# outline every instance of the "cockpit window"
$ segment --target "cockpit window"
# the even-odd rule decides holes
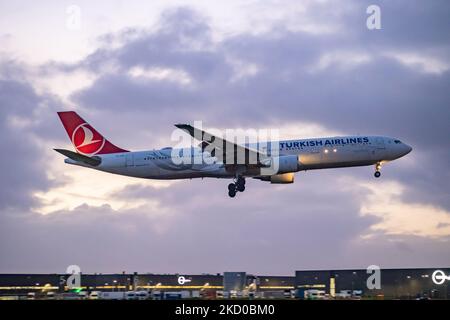
[[[393,141],[397,144],[400,144],[402,142],[399,140],[395,140]]]

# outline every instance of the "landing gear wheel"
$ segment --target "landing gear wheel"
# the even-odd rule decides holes
[[[245,190],[245,178],[241,177],[238,177],[236,183],[236,187],[237,191],[242,192]]]
[[[239,185],[245,185],[245,181],[246,182],[244,177],[240,176],[237,178],[236,184]]]
[[[380,161],[381,162],[377,162],[375,165],[375,171],[374,175],[377,179],[378,178],[381,176],[381,171],[380,173],[382,162]]]
[[[236,194],[238,192],[243,192],[245,189],[245,178],[241,176],[237,176],[235,180],[234,179],[235,183],[230,183],[228,186],[228,195],[233,198]]]

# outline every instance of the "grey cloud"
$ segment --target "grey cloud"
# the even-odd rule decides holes
[[[450,36],[447,31],[450,29],[450,21],[446,18],[450,13],[450,7],[445,0],[439,0],[428,3],[412,4],[407,1],[391,1],[385,0],[378,3],[382,11],[382,26],[386,34],[381,34],[377,37],[370,38],[381,45],[387,42],[391,45],[396,45],[408,49],[429,49],[435,47],[444,47],[448,53]]]
[[[116,194],[132,201],[134,197],[160,201],[163,210],[149,210],[144,207],[117,212],[108,206],[94,207],[83,205],[71,211],[57,213],[47,216],[31,215],[25,218],[7,214],[0,218],[3,226],[7,226],[1,237],[8,240],[15,234],[22,235],[23,240],[12,246],[1,240],[1,251],[11,258],[2,261],[0,268],[4,273],[10,270],[29,272],[37,270],[64,269],[67,264],[78,263],[85,272],[120,272],[125,265],[129,271],[154,272],[221,272],[225,270],[245,270],[250,272],[292,274],[295,267],[307,266],[309,261],[314,260],[317,266],[325,266],[331,263],[361,231],[369,227],[375,221],[371,217],[359,218],[357,212],[357,203],[341,197],[332,186],[322,188],[322,192],[301,192],[309,188],[307,178],[305,184],[300,186],[300,190],[294,186],[283,187],[276,191],[286,195],[282,207],[277,197],[270,198],[267,194],[273,194],[273,186],[249,180],[249,194],[244,195],[254,201],[230,202],[223,194],[226,181],[187,181],[165,189],[127,187]],[[317,241],[318,233],[330,241]],[[329,201],[317,201],[325,196]],[[268,261],[280,261],[280,264],[268,263]],[[304,196],[298,197],[298,191]]]
[[[55,182],[49,181],[46,175],[46,162],[41,149],[34,143],[36,134],[45,138],[49,136],[48,132],[54,127],[47,117],[51,113],[47,110],[52,106],[51,98],[38,95],[28,83],[5,78],[0,81],[0,149],[3,155],[0,161],[0,165],[3,169],[0,181],[0,209],[11,208],[21,208],[26,209],[37,203],[36,199],[32,196],[33,192],[46,190],[50,187],[55,185]],[[48,120],[44,122],[35,119],[38,106],[40,106],[42,114],[41,120]],[[18,119],[27,123],[24,128],[14,123]]]
[[[384,56],[383,52],[393,50],[417,53],[437,53],[438,58],[448,60],[450,50],[447,44],[442,42],[445,36],[440,28],[449,22],[442,13],[449,9],[446,4],[431,4],[418,7],[402,3],[393,5],[389,2],[382,4],[384,27],[381,31],[368,31],[365,26],[364,4],[357,4],[357,9],[342,12],[340,22],[348,33],[314,35],[278,29],[273,32],[258,35],[238,34],[214,45],[210,39],[210,27],[196,13],[186,8],[172,11],[163,16],[159,28],[139,33],[140,37],[132,38],[118,49],[100,49],[80,65],[96,65],[90,61],[117,61],[123,73],[134,65],[180,68],[189,72],[194,78],[196,86],[189,88],[158,80],[136,81],[122,74],[102,76],[93,86],[74,94],[73,99],[86,109],[94,108],[104,114],[127,113],[129,122],[146,132],[166,133],[174,122],[187,122],[200,119],[210,126],[234,127],[239,126],[263,127],[282,124],[286,121],[312,121],[349,134],[381,134],[400,138],[414,147],[414,152],[407,157],[414,157],[417,166],[405,172],[401,170],[393,176],[404,181],[411,179],[417,181],[415,195],[425,200],[435,200],[448,209],[448,151],[450,131],[448,120],[450,116],[449,100],[447,85],[450,81],[450,71],[438,75],[422,73],[420,69],[402,65],[399,61]],[[319,61],[321,55],[337,51],[356,52],[362,51],[372,54],[372,61],[344,69],[334,62],[322,71],[310,72],[310,68]],[[230,82],[233,68],[230,64],[229,58],[259,65],[260,73],[241,81]],[[409,24],[415,30],[422,30],[416,42],[410,39]],[[431,167],[423,169],[423,163],[434,163]],[[198,37],[202,49],[194,46]],[[423,192],[432,189],[437,193]]]
[[[180,110],[180,98],[185,102],[184,106],[188,106],[193,107],[200,102],[201,98],[189,91],[167,82],[158,81],[154,82],[150,81],[137,81],[122,75],[118,76],[107,76],[103,77],[97,81],[95,87],[79,95],[83,95],[81,99],[89,101],[86,106],[103,109],[123,110],[139,110],[143,112],[160,112],[166,115],[166,117],[173,115],[173,110]],[[112,92],[118,92],[118,95],[110,98]]]
[[[423,75],[401,65],[395,60],[375,56],[372,62],[347,71],[331,67],[323,72],[312,74],[305,71],[319,60],[320,55],[336,49],[355,49],[355,44],[333,36],[323,36],[314,37],[308,34],[287,32],[274,38],[269,35],[240,35],[226,40],[217,47],[209,43],[210,51],[185,48],[181,40],[184,33],[177,27],[163,32],[151,32],[129,42],[119,49],[110,51],[105,55],[101,49],[96,53],[101,61],[116,60],[124,70],[136,65],[147,66],[162,66],[187,70],[199,84],[194,90],[159,81],[136,82],[124,75],[107,75],[99,79],[92,87],[75,94],[73,99],[87,108],[92,107],[120,112],[127,111],[151,112],[160,111],[191,119],[193,114],[202,114],[204,119],[215,123],[232,120],[223,119],[223,115],[234,114],[231,124],[252,125],[258,121],[265,123],[278,119],[291,119],[315,121],[340,130],[354,130],[360,132],[395,134],[416,140],[423,145],[430,145],[429,137],[435,138],[448,133],[446,118],[448,98],[445,85],[448,81],[448,72],[440,76]],[[229,56],[241,59],[245,62],[254,63],[262,67],[261,73],[245,81],[230,84],[231,66],[227,60]],[[177,19],[180,12],[184,13],[179,20],[167,15],[162,25],[181,20],[180,25],[198,24],[195,36],[208,28],[193,14],[186,14],[184,9],[174,14]],[[397,126],[408,113],[409,125]],[[429,128],[431,122],[434,130],[424,135],[422,131]],[[389,31],[384,31],[385,38],[389,37]]]
[[[8,226],[2,234],[2,239],[9,239],[15,234],[22,235],[23,240],[12,246],[1,240],[1,251],[11,257],[0,264],[0,271],[31,272],[54,270],[64,270],[67,265],[75,263],[81,266],[84,272],[121,272],[124,268],[128,271],[174,273],[222,272],[228,270],[243,270],[256,273],[292,274],[295,269],[322,268],[343,268],[366,267],[370,264],[376,264],[386,267],[409,267],[448,265],[448,238],[437,242],[426,238],[399,236],[387,237],[383,234],[376,234],[371,239],[361,239],[360,235],[378,220],[372,217],[360,217],[357,213],[362,190],[354,190],[345,196],[335,189],[340,187],[331,183],[333,172],[326,172],[316,175],[300,174],[297,185],[277,186],[249,181],[249,194],[241,195],[253,201],[231,201],[225,197],[221,197],[226,181],[200,180],[186,181],[164,189],[139,186],[128,186],[118,192],[115,196],[130,200],[138,199],[159,200],[164,210],[150,210],[143,207],[117,212],[107,205],[99,207],[83,205],[70,211],[61,212],[47,216],[24,216],[5,215],[0,217],[2,225]]]

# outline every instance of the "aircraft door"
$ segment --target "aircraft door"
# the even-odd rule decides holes
[[[384,139],[380,137],[377,137],[375,140],[375,144],[377,149],[385,149]]]
[[[129,167],[133,166],[134,164],[134,157],[132,153],[130,152],[131,153],[127,153],[126,158],[126,166]]]
[[[383,158],[385,154],[386,147],[384,141],[384,139],[380,137],[376,137],[374,141],[374,145],[371,148],[371,156],[373,160],[379,160]]]

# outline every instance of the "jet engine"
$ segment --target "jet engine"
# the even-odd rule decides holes
[[[296,155],[283,155],[278,157],[274,158],[267,159],[264,164],[266,168],[266,170],[273,170],[274,175],[275,174],[281,174],[286,173],[295,172],[299,171],[299,163],[298,156]]]
[[[294,173],[292,172],[288,172],[290,173],[286,173],[274,175],[270,176],[270,182],[273,184],[289,184],[294,182]]]
[[[289,184],[294,182],[294,172],[290,172],[288,173],[278,174],[269,176],[265,176],[255,177],[255,179],[258,179],[263,181],[267,181],[273,184]]]

